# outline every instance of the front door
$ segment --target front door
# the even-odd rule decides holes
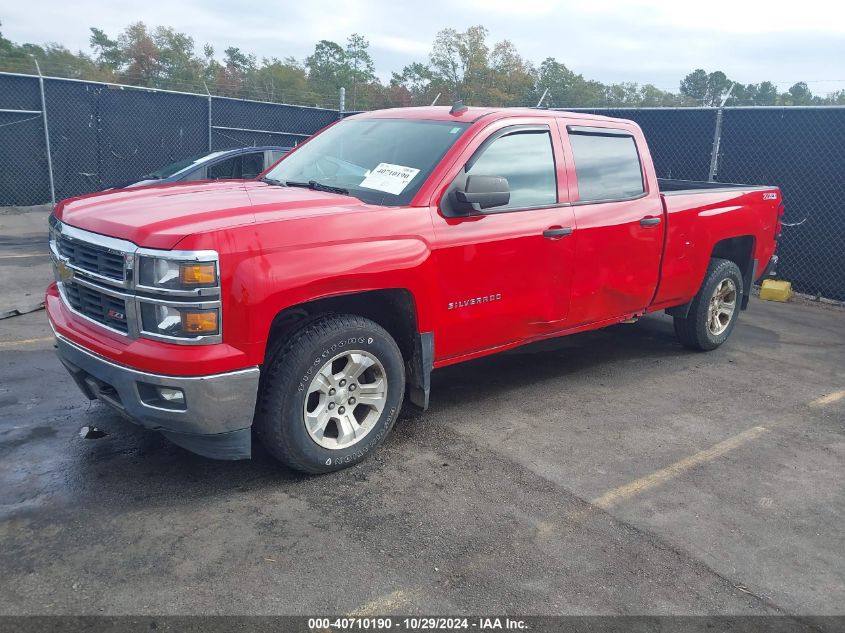
[[[573,250],[570,232],[574,230],[573,211],[566,203],[565,169],[560,166],[560,141],[547,124],[506,125],[502,123],[489,129],[487,135],[469,147],[462,158],[460,169],[437,208],[432,210],[436,241],[434,249],[440,294],[437,322],[441,325],[435,336],[435,356],[438,361],[470,354],[539,335],[554,329],[566,315]],[[510,201],[506,205],[469,212],[456,212],[454,191],[465,185],[467,178],[476,175],[505,177],[509,183]]]

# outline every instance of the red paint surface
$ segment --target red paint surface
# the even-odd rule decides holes
[[[357,116],[473,121],[406,207],[370,206],[353,197],[268,185],[258,181],[207,182],[150,187],[74,198],[59,205],[55,215],[72,226],[134,242],[143,247],[180,250],[213,249],[220,253],[224,344],[204,346],[183,346],[142,339],[131,341],[77,318],[62,306],[53,286],[47,292],[47,309],[57,331],[109,359],[141,370],[178,375],[202,375],[262,364],[271,321],[281,310],[315,298],[385,288],[405,288],[414,296],[419,330],[434,333],[436,367],[543,338],[605,326],[644,313],[688,302],[699,289],[716,241],[732,237],[753,236],[755,257],[761,270],[774,252],[780,200],[763,201],[761,190],[706,191],[687,195],[661,196],[642,131],[630,122],[573,113],[471,108],[455,118],[444,108],[409,108],[369,113]],[[557,166],[559,205],[549,208],[446,219],[437,208],[444,191],[471,154],[495,130],[518,123],[550,126]],[[636,200],[580,205],[566,124],[628,128],[640,150],[647,194]],[[543,238],[544,229],[570,226],[573,234],[561,239]],[[641,227],[639,220],[650,215],[663,218],[657,227]],[[468,301],[469,305],[450,309],[448,305]]]

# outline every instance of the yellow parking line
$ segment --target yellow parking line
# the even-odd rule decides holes
[[[50,336],[48,337],[43,337],[26,339],[9,341],[0,341],[0,347],[12,347],[31,344],[45,342],[54,340],[54,337]]]
[[[845,390],[839,390],[819,398],[809,403],[810,406],[814,407],[827,405],[842,399],[845,398]]]
[[[592,500],[593,505],[606,509],[627,498],[659,485],[699,465],[717,458],[751,440],[757,438],[768,430],[762,426],[757,426],[721,442],[711,447],[681,460],[665,468],[620,487],[611,490]]]
[[[399,609],[404,608],[410,605],[412,601],[410,593],[403,590],[398,590],[389,594],[380,597],[360,606],[347,615],[350,617],[360,617],[380,615],[387,613],[391,611],[395,612]]]
[[[47,257],[50,253],[30,253],[26,254],[2,255],[0,255],[0,259],[24,258],[37,257]]]

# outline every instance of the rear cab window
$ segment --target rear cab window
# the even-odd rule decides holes
[[[575,166],[575,172],[580,202],[614,201],[635,199],[645,195],[644,179],[640,157],[634,137],[629,131],[623,129],[579,126],[568,126],[567,131]]]

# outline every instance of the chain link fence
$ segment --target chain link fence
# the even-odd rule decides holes
[[[289,105],[69,79],[7,73],[0,73],[0,206],[40,204],[107,188],[116,184],[141,179],[144,175],[171,163],[223,149],[264,145],[293,146],[338,118],[338,109]]]
[[[40,204],[109,187],[114,184],[136,179],[167,164],[216,150],[263,145],[293,146],[346,113],[339,109],[290,105],[50,77],[38,76],[0,72],[0,206]],[[845,107],[794,107],[708,108],[577,109],[583,112],[632,119],[644,129],[659,177],[773,185],[782,188],[786,210],[784,231],[780,243],[778,272],[800,292],[845,301]]]
[[[49,185],[43,111],[38,78],[13,76],[0,77],[0,205],[30,205],[49,201],[51,197]]]
[[[809,107],[739,107],[709,108],[580,109],[577,111],[635,120],[642,128],[653,156],[658,177],[735,183],[778,186],[782,189],[785,206],[784,227],[778,250],[780,260],[777,270],[779,277],[791,281],[797,291],[836,300],[845,300],[845,108],[833,106]]]

